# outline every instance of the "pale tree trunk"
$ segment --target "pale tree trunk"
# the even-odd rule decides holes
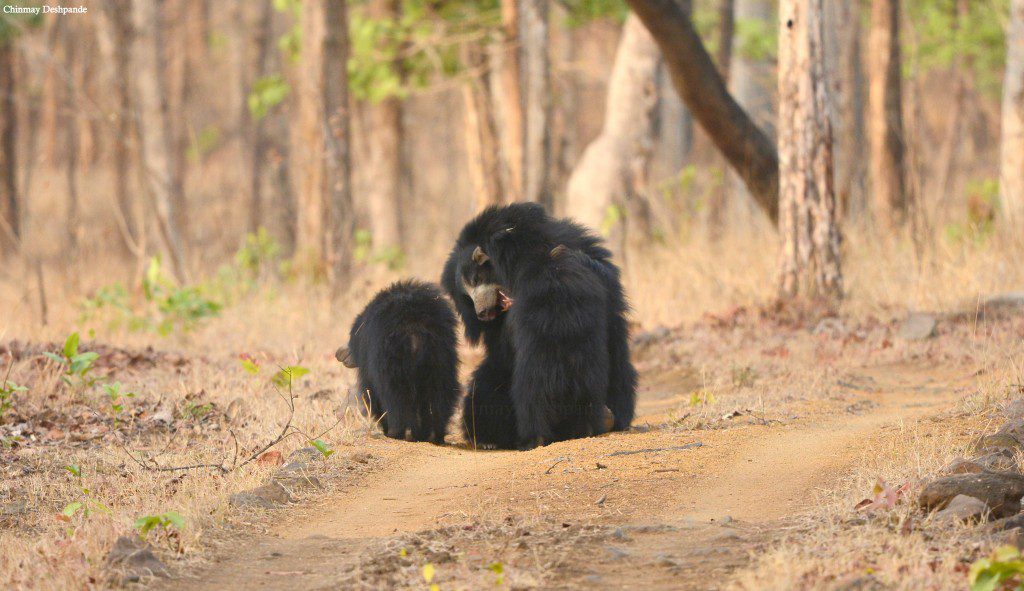
[[[524,174],[524,138],[525,128],[523,110],[520,23],[521,14],[520,5],[524,0],[501,0],[502,34],[502,41],[492,54],[492,63],[499,74],[491,78],[494,85],[494,101],[500,114],[497,120],[502,149],[506,194],[502,197],[505,202],[522,201]]]
[[[370,224],[373,248],[378,254],[402,247],[401,223],[402,183],[405,165],[403,158],[404,121],[402,100],[397,97],[389,97],[368,107],[370,126],[368,130],[369,158],[368,167],[371,172],[370,192],[366,197],[369,204]],[[372,0],[367,7],[370,18],[384,18],[394,20],[401,18],[401,2],[397,0]],[[401,72],[401,62],[397,61],[391,66]]]
[[[464,124],[466,151],[470,178],[474,189],[476,207],[478,211],[490,205],[500,204],[504,194],[499,155],[500,149],[497,126],[495,120],[495,105],[492,97],[487,55],[476,44],[468,44],[462,48],[464,60],[468,68],[479,72],[478,76],[472,76],[462,87],[464,110]]]
[[[349,274],[352,263],[352,241],[355,228],[351,178],[351,114],[348,87],[348,74],[349,36],[346,0],[327,0],[324,4],[324,34],[322,40],[322,129],[325,151],[324,202],[327,212],[327,231],[323,250],[328,254],[328,275],[335,287],[340,287]]]
[[[908,207],[905,174],[905,157],[901,92],[901,66],[899,40],[899,0],[872,0],[871,11],[871,29],[869,37],[869,127],[871,187],[873,194],[873,208],[876,222],[882,230],[893,230],[905,222]]]
[[[781,0],[779,19],[779,122],[778,131],[780,186],[779,230],[782,238],[780,296],[786,299],[801,297],[835,302],[842,296],[843,282],[840,264],[840,235],[836,220],[836,204],[833,183],[832,132],[829,114],[827,76],[824,65],[823,28],[823,0]]]
[[[731,65],[733,54],[733,48],[735,25],[735,4],[734,0],[719,0],[719,43],[716,58],[718,68],[724,79],[729,80]]]
[[[741,39],[733,38],[733,56],[730,63],[729,86],[737,101],[759,128],[764,130],[770,138],[774,139],[776,113],[774,104],[777,82],[774,64],[766,57],[747,55],[740,45]],[[741,177],[733,170],[729,170],[726,176],[727,189],[734,219],[753,220],[757,205]],[[742,23],[762,23],[766,27],[776,27],[773,11],[774,0],[735,0],[735,21]]]
[[[133,198],[129,191],[131,159],[129,144],[133,141],[132,132],[131,78],[130,67],[132,36],[131,13],[129,0],[114,0],[103,6],[98,21],[98,38],[105,61],[109,67],[109,78],[114,89],[113,114],[114,126],[116,135],[113,140],[112,152],[114,171],[114,194],[118,225],[125,253],[140,259],[144,257],[144,248]]]
[[[552,122],[550,58],[549,0],[523,0],[520,27],[522,41],[523,94],[525,108],[524,179],[523,200],[541,202],[550,211],[553,204],[550,187],[551,143],[551,126]]]
[[[248,106],[248,96],[252,89],[250,85],[243,93],[242,100],[243,115],[250,126],[250,142],[248,148],[248,155],[250,172],[249,218],[248,227],[250,232],[255,233],[264,225],[263,171],[267,168],[267,156],[269,144],[267,136],[267,114],[256,119]],[[257,80],[271,75],[272,55],[274,51],[273,24],[274,9],[270,3],[266,3],[261,6],[254,42],[256,53],[255,62]],[[244,81],[247,77],[243,71],[242,76]]]
[[[164,0],[160,3],[161,10],[163,42],[159,45],[161,69],[160,75],[165,77],[163,102],[172,160],[170,195],[175,204],[176,226],[183,237],[188,235],[187,205],[185,198],[185,180],[188,162],[185,157],[191,140],[195,135],[195,130],[190,128],[186,110],[190,102],[193,83],[190,73],[193,66],[194,50],[188,36],[188,24],[195,16],[196,3],[189,0],[179,0],[175,2]]]
[[[138,112],[137,127],[143,172],[142,176],[155,209],[160,237],[169,257],[171,273],[186,280],[188,276],[181,234],[177,225],[179,201],[172,194],[173,167],[174,163],[167,118],[161,103],[162,98],[165,94],[162,81],[161,46],[163,40],[160,34],[158,4],[149,0],[134,0],[132,4],[134,29],[136,33],[133,39],[131,64],[134,99]]]
[[[859,4],[856,0],[835,0],[825,3],[825,30],[833,33],[825,36],[826,67],[830,78],[830,91],[834,99],[833,126],[837,140],[835,148],[836,189],[841,212],[857,216],[865,211],[864,196],[864,101],[863,92],[864,78],[861,57],[861,34]]]
[[[716,59],[720,74],[725,81],[729,79],[732,59],[735,19],[733,0],[719,0],[719,44]],[[713,188],[709,196],[707,221],[711,240],[719,240],[726,225],[728,201],[727,185],[723,182]],[[728,166],[720,154],[715,154],[712,163],[712,167],[726,173]]]
[[[15,65],[16,53],[13,39],[0,40],[0,255],[17,252],[20,246],[21,234],[21,214],[17,180],[18,169],[17,150],[17,116],[14,97],[15,82]]]
[[[759,205],[774,222],[778,218],[778,159],[775,147],[728,92],[723,79],[718,73],[697,32],[683,8],[673,0],[626,0],[629,5],[644,24],[660,48],[676,89],[693,116],[701,125],[732,167],[739,173]]]
[[[77,256],[82,231],[78,185],[79,141],[79,129],[76,115],[78,111],[76,87],[74,78],[76,47],[79,35],[64,23],[61,23],[63,47],[64,86],[62,96],[63,100],[59,120],[64,132],[64,160],[68,202],[67,201],[66,229],[68,233],[68,256],[73,261]]]
[[[584,151],[568,182],[566,198],[566,214],[587,226],[600,229],[602,233],[620,232],[618,226],[622,218],[637,230],[628,234],[642,233],[650,221],[650,209],[644,194],[654,137],[658,103],[657,88],[657,74],[661,59],[658,47],[641,21],[632,13],[625,22],[609,81],[604,123],[601,133]]]
[[[1007,32],[1007,56],[1002,101],[1002,118],[1000,170],[1001,203],[1002,213],[1010,227],[1019,234],[1024,225],[1024,0],[1011,0],[1011,16]]]
[[[323,239],[325,234],[324,217],[326,213],[323,201],[324,174],[323,157],[325,148],[322,127],[321,89],[322,85],[322,39],[324,35],[324,22],[321,5],[317,0],[304,0],[302,7],[302,42],[300,64],[297,68],[290,134],[291,177],[296,205],[295,254],[303,264],[318,265],[324,260]]]

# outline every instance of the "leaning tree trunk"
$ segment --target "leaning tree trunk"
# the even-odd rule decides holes
[[[657,76],[661,58],[658,48],[648,31],[635,15],[630,15],[625,23],[609,81],[604,123],[601,133],[584,151],[568,182],[565,213],[587,226],[601,229],[602,233],[609,234],[624,215],[629,224],[639,224],[638,232],[642,234],[642,227],[649,224],[649,209],[643,193],[654,139],[657,107]]]
[[[781,0],[779,19],[779,121],[778,134],[780,177],[779,229],[782,238],[780,296],[787,299],[799,297],[822,298],[833,301],[841,297],[843,284],[840,262],[840,236],[836,220],[836,203],[833,185],[832,132],[828,109],[827,78],[824,63],[823,30],[823,0]]]
[[[366,196],[370,212],[370,225],[373,247],[376,252],[383,253],[402,247],[401,214],[402,193],[405,164],[403,160],[404,128],[403,102],[400,98],[392,96],[368,107],[370,124],[368,136],[369,152],[368,168],[372,171],[370,193]],[[378,19],[382,18],[397,22],[401,17],[401,2],[397,0],[373,0],[368,5],[370,17]],[[401,73],[402,65],[401,60],[395,60],[390,66]]]
[[[628,4],[648,29],[660,48],[676,89],[692,113],[730,164],[744,181],[757,202],[773,221],[778,218],[778,159],[776,150],[769,138],[754,123],[728,92],[724,83],[692,23],[676,0],[627,0]]]
[[[65,228],[68,233],[68,255],[71,260],[77,258],[82,228],[79,214],[80,210],[78,183],[78,170],[80,146],[79,128],[76,115],[78,111],[76,87],[73,73],[75,69],[75,59],[79,34],[61,22],[64,51],[63,66],[66,72],[63,79],[64,85],[62,94],[63,106],[59,120],[64,132],[64,153],[65,175],[68,196]]]
[[[15,63],[16,53],[13,43],[10,39],[0,39],[0,255],[10,252],[15,252],[19,248],[21,232],[19,199],[17,180],[18,169],[17,152],[17,116],[14,97],[15,81]]]
[[[901,66],[899,40],[899,0],[872,0],[871,11],[871,29],[869,39],[869,119],[870,165],[874,212],[876,221],[882,229],[893,229],[900,226],[906,220],[907,208],[903,122],[901,96]]]
[[[351,158],[350,111],[347,68],[349,51],[348,24],[346,0],[327,0],[324,4],[324,33],[322,43],[322,127],[325,151],[324,198],[328,224],[324,250],[328,255],[328,270],[331,281],[337,288],[347,278],[352,264],[352,242],[354,231],[354,214],[351,183]]]
[[[552,121],[550,59],[549,0],[523,0],[520,27],[522,41],[523,73],[523,101],[525,106],[524,177],[523,200],[541,202],[550,210],[553,205],[550,187],[551,153],[551,127]]]
[[[1024,227],[1024,0],[1011,0],[1011,16],[1007,32],[1007,56],[1002,101],[1002,118],[1000,172],[1000,185],[1002,213],[1011,228],[1019,234]]]
[[[155,208],[160,237],[170,258],[171,272],[179,278],[187,278],[183,243],[177,222],[180,216],[178,210],[179,201],[172,196],[173,169],[174,163],[167,118],[160,100],[165,96],[162,79],[161,48],[162,41],[158,24],[159,6],[150,0],[134,0],[132,4],[133,18],[136,33],[133,39],[131,60],[135,100],[138,110],[137,129],[139,138],[144,180]]]

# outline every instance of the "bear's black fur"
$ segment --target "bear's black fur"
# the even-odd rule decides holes
[[[507,318],[500,309],[492,313],[474,308],[474,297],[481,294],[475,287],[486,285],[497,291],[505,278],[499,279],[494,260],[489,260],[487,255],[474,257],[477,247],[490,248],[495,233],[512,227],[517,239],[514,243],[529,246],[535,254],[562,244],[569,252],[550,259],[564,276],[576,275],[592,289],[595,276],[599,283],[596,290],[604,295],[603,315],[596,312],[595,318],[602,317],[606,333],[603,339],[607,347],[608,386],[603,400],[613,415],[613,430],[629,429],[635,409],[636,373],[629,358],[628,329],[625,316],[627,309],[618,271],[600,240],[575,223],[551,218],[536,204],[518,204],[486,210],[464,227],[446,265],[442,283],[454,300],[464,324],[467,338],[474,343],[483,338],[488,356],[474,374],[469,390],[473,398],[467,397],[464,407],[464,427],[468,439],[488,446],[510,447],[516,426],[509,420],[514,414],[510,391],[518,345],[514,344]],[[561,439],[585,434],[578,425],[556,424],[550,438]],[[556,350],[575,346],[572,342],[552,343],[548,334],[547,340]],[[493,299],[484,291],[484,306]]]
[[[437,286],[416,281],[405,281],[395,283],[378,293],[354,321],[350,331],[348,347],[339,349],[336,357],[348,366],[358,368],[361,395],[374,419],[378,419],[384,433],[389,437],[442,444],[459,394],[456,318],[448,303]]]

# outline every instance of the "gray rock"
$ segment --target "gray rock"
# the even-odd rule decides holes
[[[625,532],[621,527],[615,529],[611,535],[611,537],[617,540],[625,541],[629,541],[632,539]]]
[[[831,588],[831,591],[881,591],[887,588],[884,584],[872,575],[865,575],[852,578],[841,581]]]
[[[288,491],[278,482],[271,482],[262,486],[234,494],[229,497],[229,502],[236,507],[256,507],[269,509],[279,505],[289,503],[292,499]]]
[[[985,300],[982,305],[987,310],[1003,310],[1010,311],[1016,309],[1024,309],[1024,292],[1009,292],[1011,293],[1002,294],[990,297]]]
[[[629,552],[623,549],[617,547],[609,546],[605,549],[612,560],[620,560],[629,556],[630,554]]]
[[[108,566],[121,570],[124,581],[134,582],[146,577],[164,577],[168,576],[166,568],[162,562],[156,558],[148,544],[137,536],[121,536],[115,542],[106,559]]]
[[[963,522],[981,520],[988,509],[987,505],[982,501],[974,497],[960,494],[954,497],[945,508],[939,511],[935,515],[935,520],[942,522]]]
[[[922,313],[910,313],[901,325],[897,334],[900,338],[907,340],[924,340],[932,337],[936,335],[937,321],[934,315]]]
[[[995,532],[1024,528],[1024,513],[1017,513],[1019,514],[997,520],[987,525],[986,529],[990,531]]]
[[[926,484],[922,491],[918,500],[920,506],[927,510],[943,510],[957,495],[964,495],[976,498],[986,504],[994,517],[1005,517],[1021,512],[1021,499],[1024,495],[1024,477],[1018,474],[1002,473],[981,473],[979,474],[957,474],[938,478]]]
[[[315,447],[305,447],[297,449],[289,454],[287,459],[289,463],[309,464],[323,456]]]
[[[975,444],[974,448],[976,452],[997,452],[1007,450],[1011,453],[1006,455],[1012,455],[1013,452],[1024,448],[1021,443],[1013,434],[1005,432],[997,432],[997,433],[982,436]]]
[[[959,459],[954,461],[949,467],[947,471],[950,474],[957,474],[980,473],[988,471],[1002,472],[1013,471],[1018,471],[1018,466],[1014,458],[1006,454],[998,452],[993,452],[971,459]]]

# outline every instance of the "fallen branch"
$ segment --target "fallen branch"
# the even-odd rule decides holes
[[[636,450],[626,450],[614,452],[606,455],[605,457],[619,456],[632,455],[665,451],[685,450],[688,449],[698,448],[703,446],[702,442],[696,442],[683,445],[660,448],[648,448]]]

